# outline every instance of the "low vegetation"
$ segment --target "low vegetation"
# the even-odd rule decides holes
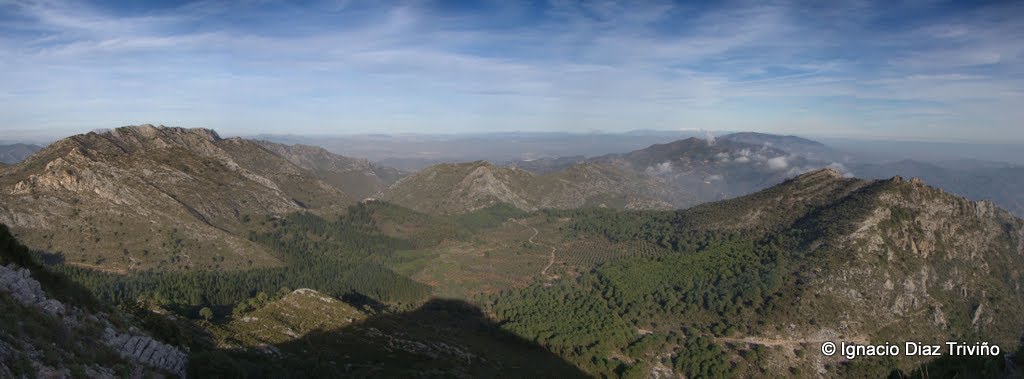
[[[123,276],[64,265],[51,266],[111,303],[156,305],[186,319],[194,327],[211,332],[213,347],[197,347],[193,361],[210,370],[193,374],[214,375],[299,372],[311,375],[407,375],[425,373],[483,376],[548,367],[569,376],[644,377],[658,371],[696,377],[839,374],[877,376],[891,373],[917,375],[925,371],[998,373],[1008,369],[992,361],[904,359],[850,361],[820,357],[814,348],[824,340],[874,341],[898,338],[991,340],[1013,349],[1024,325],[1013,314],[1024,302],[1011,267],[1020,267],[1021,221],[999,212],[989,213],[980,205],[901,181],[858,181],[823,170],[749,196],[681,211],[621,211],[598,208],[525,212],[507,205],[488,206],[463,215],[430,215],[379,201],[360,202],[338,216],[299,211],[284,217],[249,217],[247,240],[274,252],[283,266],[236,271],[142,272]],[[418,371],[381,364],[398,358]],[[928,278],[928,274],[957,280],[947,285]],[[544,364],[531,366],[525,356]],[[436,300],[441,295],[462,300]],[[941,235],[958,235],[956,242]]]

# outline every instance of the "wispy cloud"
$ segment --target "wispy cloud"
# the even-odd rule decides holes
[[[1020,6],[951,7],[932,4],[902,5],[886,9],[864,2],[814,8],[783,3],[736,5],[680,5],[672,2],[556,1],[540,4],[497,2],[452,7],[426,2],[391,3],[336,1],[301,5],[254,2],[232,3],[205,1],[169,8],[117,8],[81,2],[16,1],[0,3],[0,97],[0,129],[45,128],[59,133],[137,122],[161,122],[214,127],[233,133],[273,131],[299,124],[307,132],[425,131],[667,128],[746,128],[773,131],[886,135],[898,128],[901,135],[931,132],[925,125],[946,124],[951,137],[976,137],[977,126],[1024,140],[1019,110],[1011,105],[1024,90],[1024,27],[1014,19],[1024,14]]]

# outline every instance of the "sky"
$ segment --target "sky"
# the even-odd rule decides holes
[[[328,1],[324,2],[218,1],[149,1],[101,2],[0,0],[0,140],[37,136],[61,136],[95,129],[146,123],[213,128],[226,135],[277,134],[438,133],[520,131],[618,132],[639,129],[749,130],[783,134],[989,142],[1024,142],[1024,3],[919,1],[780,2],[538,1]]]

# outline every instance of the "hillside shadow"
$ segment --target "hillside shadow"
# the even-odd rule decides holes
[[[224,350],[194,354],[190,362],[189,377],[243,377],[247,378],[312,377],[549,377],[565,378],[588,377],[575,366],[538,345],[503,330],[475,306],[460,300],[432,299],[414,311],[400,313],[380,314],[341,329],[314,332],[292,341],[274,346],[278,353],[262,353],[251,350]]]
[[[63,255],[44,252],[38,252],[36,256],[14,236],[6,225],[0,223],[0,265],[13,265],[30,271],[33,279],[39,282],[42,288],[46,291],[47,295],[65,304],[80,307],[90,311],[106,311],[106,306],[98,301],[87,288],[61,274],[46,269],[43,265],[46,261],[63,262]]]

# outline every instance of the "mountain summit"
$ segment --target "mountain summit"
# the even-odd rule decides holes
[[[339,210],[359,199],[364,193],[347,194],[343,188],[379,188],[379,180],[362,185],[374,176],[354,177],[336,167],[326,167],[316,173],[295,164],[275,151],[288,151],[289,147],[237,138],[222,138],[211,129],[140,125],[78,135],[55,142],[23,162],[0,171],[0,223],[8,224],[29,247],[64,255],[69,263],[118,271],[159,268],[180,268],[211,264],[216,267],[244,267],[276,264],[277,259],[264,249],[239,236],[250,216],[281,215],[303,209]],[[341,161],[348,158],[317,151],[317,156]],[[337,176],[324,180],[320,175],[333,174]]]

